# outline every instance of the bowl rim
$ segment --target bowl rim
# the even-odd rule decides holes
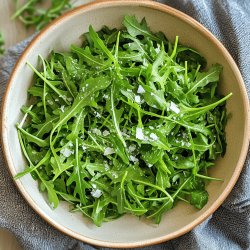
[[[13,81],[14,76],[22,63],[25,56],[39,40],[42,36],[48,32],[59,23],[63,21],[68,17],[74,16],[76,14],[91,11],[95,9],[106,8],[116,6],[140,6],[145,7],[163,12],[178,18],[187,23],[201,33],[215,45],[219,49],[231,66],[239,84],[241,95],[243,97],[245,117],[244,126],[244,138],[239,159],[232,176],[224,190],[213,204],[202,214],[193,221],[180,229],[170,234],[152,239],[133,242],[128,243],[124,242],[111,242],[93,239],[75,232],[52,219],[35,203],[29,194],[24,188],[19,180],[13,181],[23,197],[36,213],[52,226],[61,232],[76,239],[92,245],[105,247],[122,248],[127,248],[142,247],[161,243],[178,237],[192,230],[196,226],[201,223],[207,218],[219,207],[229,194],[234,186],[243,168],[248,149],[250,137],[250,132],[249,128],[250,122],[249,103],[247,94],[243,79],[239,70],[235,62],[232,57],[221,42],[206,28],[197,21],[186,14],[167,5],[151,1],[139,0],[101,0],[82,5],[64,14],[46,27],[31,41],[17,61],[11,73],[3,99],[1,114],[1,143],[7,169],[12,177],[16,174],[14,165],[8,152],[7,124],[5,119],[7,110],[7,100]]]

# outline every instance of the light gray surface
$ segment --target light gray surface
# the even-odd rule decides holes
[[[224,203],[210,218],[190,232],[179,238],[160,245],[146,248],[145,249],[223,249],[250,249],[250,162],[249,155],[244,169],[234,189],[228,198]],[[243,76],[249,95],[250,87],[250,52],[250,0],[200,0],[166,0],[161,1],[186,13],[198,20],[212,32],[227,48],[238,64]],[[62,234],[52,228],[37,215],[33,211],[27,204],[16,189],[6,169],[2,153],[0,156],[0,227],[5,228],[13,232],[17,237],[25,249],[39,249],[43,250],[56,249],[95,249]],[[9,75],[17,59],[30,40],[27,40],[9,50],[5,57],[0,60],[0,97],[2,98]]]

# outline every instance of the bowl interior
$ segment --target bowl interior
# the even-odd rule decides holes
[[[246,122],[247,112],[245,91],[241,84],[242,79],[227,53],[212,40],[209,34],[200,31],[200,26],[184,17],[180,18],[176,15],[157,7],[153,7],[153,4],[131,3],[119,4],[99,4],[76,10],[51,26],[35,40],[23,56],[14,73],[6,97],[3,115],[3,140],[5,147],[5,152],[12,175],[24,170],[25,164],[18,141],[15,125],[21,118],[20,108],[27,102],[27,90],[32,82],[33,73],[25,63],[28,61],[37,66],[39,53],[45,58],[53,49],[57,51],[67,51],[72,43],[79,43],[81,35],[88,30],[90,23],[98,31],[104,24],[110,27],[120,27],[124,14],[133,14],[140,18],[145,17],[152,30],[164,32],[170,40],[174,41],[176,35],[180,36],[180,42],[196,49],[204,55],[209,64],[220,63],[224,68],[220,85],[220,90],[222,94],[234,93],[227,105],[228,112],[232,114],[228,122],[226,130],[228,147],[224,158],[217,160],[216,165],[210,172],[213,177],[223,178],[224,182],[213,182],[209,184],[208,189],[210,196],[209,201],[205,207],[199,211],[180,202],[176,207],[165,215],[158,226],[142,219],[127,215],[115,221],[103,224],[100,229],[77,213],[68,213],[68,205],[62,202],[57,210],[52,210],[43,195],[39,191],[36,182],[28,175],[17,181],[18,187],[35,209],[57,227],[61,227],[66,233],[93,244],[112,246],[140,246],[159,242],[176,236],[188,230],[211,213],[211,207],[215,208],[219,205],[222,194],[230,191],[228,185],[233,175],[235,181],[240,170],[239,164],[242,164],[240,157],[242,148],[246,143]]]

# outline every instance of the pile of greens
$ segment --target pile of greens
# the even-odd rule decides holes
[[[4,47],[4,43],[5,44],[3,35],[0,31],[0,55],[3,55],[5,51],[3,45]]]
[[[161,32],[152,34],[144,18],[140,23],[134,16],[125,16],[123,22],[124,28],[120,30],[104,27],[96,33],[91,25],[81,47],[72,44],[69,53],[52,52],[48,60],[41,58],[42,71],[38,70],[28,63],[36,75],[35,83],[29,90],[31,105],[23,107],[24,118],[17,126],[19,140],[28,164],[26,169],[14,178],[18,179],[29,172],[39,183],[40,190],[47,192],[49,201],[52,207],[57,208],[60,199],[71,203],[71,211],[80,211],[99,227],[103,222],[115,219],[126,213],[151,218],[158,224],[164,212],[171,209],[180,199],[200,209],[208,202],[208,195],[205,184],[210,180],[220,180],[208,176],[208,169],[214,165],[214,160],[224,154],[226,146],[225,135],[226,113],[225,102],[232,94],[222,98],[216,93],[222,67],[217,64],[205,71],[206,61],[199,53],[178,43],[178,37],[173,45]]]
[[[45,2],[44,0],[25,0],[24,4],[20,4],[20,0],[15,0],[16,4],[16,12],[13,14],[12,19],[19,18],[19,19],[24,25],[28,27],[32,26],[36,27],[36,30],[40,30],[49,23],[53,20],[60,16],[62,13],[72,8],[72,5],[70,4],[70,0],[54,0],[46,1],[50,3],[48,7],[41,7],[41,4]]]

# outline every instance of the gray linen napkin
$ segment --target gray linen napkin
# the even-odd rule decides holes
[[[159,249],[209,249],[213,250],[220,249],[250,249],[250,157],[248,156],[245,167],[235,187],[228,198],[218,210],[203,223],[187,234],[176,239],[156,246],[143,248],[148,250]],[[164,3],[183,11],[202,23],[205,26],[226,46],[237,63],[243,75],[248,92],[250,94],[250,56],[249,52],[250,48],[250,0],[162,0],[158,2]],[[96,248],[80,242],[62,234],[51,227],[44,221],[32,210],[21,196],[15,187],[12,180],[7,172],[7,168],[1,152],[0,157],[0,228],[5,228],[14,233],[20,242],[24,249],[47,250],[60,249],[81,249],[90,250]],[[0,60],[0,98],[2,99],[10,73],[16,61],[31,39],[29,39],[8,50],[6,56]]]

